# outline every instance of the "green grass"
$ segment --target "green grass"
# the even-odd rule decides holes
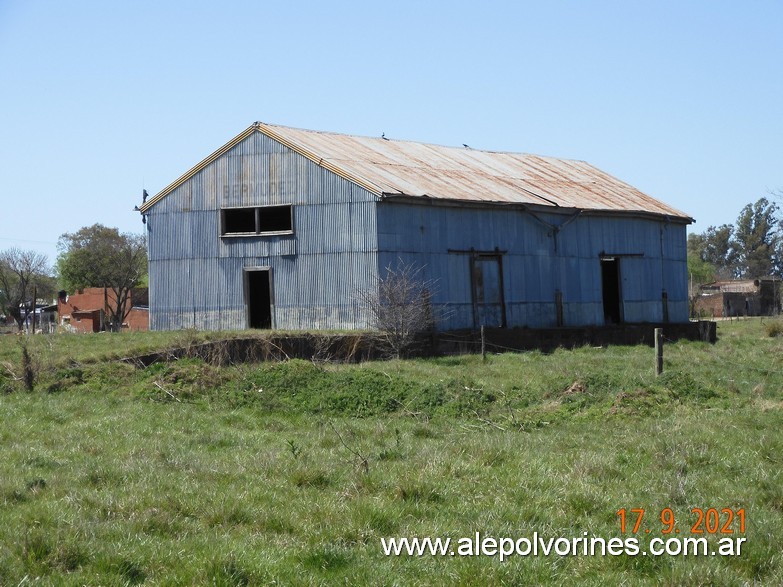
[[[478,356],[342,365],[318,365],[303,361],[218,368],[190,358],[141,370],[105,359],[163,346],[192,333],[159,333],[38,338],[28,342],[38,366],[35,390],[26,393],[5,368],[0,380],[0,447],[0,584],[84,585],[200,585],[333,584],[430,585],[783,584],[783,433],[783,338],[768,336],[758,320],[718,324],[718,344],[684,342],[665,345],[665,375],[655,378],[650,347],[611,347],[495,355],[484,362]],[[673,509],[686,536],[694,520],[691,507],[746,509],[748,538],[741,557],[517,557],[501,562],[495,557],[384,557],[379,539],[390,536],[459,538],[464,536],[527,537],[536,532],[545,537],[620,536],[618,509],[645,508],[652,519],[666,506]],[[21,356],[16,336],[0,339],[0,360],[14,372]],[[660,534],[660,523],[653,519],[642,543]]]

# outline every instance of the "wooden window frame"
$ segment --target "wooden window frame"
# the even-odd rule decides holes
[[[232,238],[238,237],[259,236],[294,235],[294,219],[293,204],[278,204],[274,205],[225,207],[220,209],[220,221],[219,228],[221,237]],[[255,229],[252,231],[227,231],[226,211],[235,211],[242,210],[251,211],[254,216],[254,225]],[[286,225],[291,227],[278,230],[262,230],[264,210],[274,209],[279,209],[287,208],[289,213],[289,221]]]

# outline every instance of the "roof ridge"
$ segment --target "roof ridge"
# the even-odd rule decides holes
[[[694,220],[684,213],[586,161],[531,154],[457,147],[383,137],[374,137],[299,128],[256,121],[139,207],[142,214],[206,167],[257,132],[379,198],[392,194],[406,194],[412,197],[427,197],[443,201],[466,202],[493,202],[501,204],[532,204],[544,201],[553,206],[615,213],[648,214],[689,223]]]
[[[482,153],[505,155],[513,155],[561,161],[574,162],[589,164],[585,159],[571,158],[520,151],[486,149],[467,146],[448,145],[439,143],[409,139],[386,137],[384,133],[381,137],[351,133],[344,133],[311,129],[291,126],[274,124],[257,121],[252,124],[268,128],[288,130],[298,132],[310,133],[327,136],[334,136],[375,141],[387,141],[393,143],[405,143],[444,149],[452,149],[459,152],[474,151]]]

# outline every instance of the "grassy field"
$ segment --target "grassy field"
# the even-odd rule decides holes
[[[298,361],[219,368],[190,358],[140,369],[113,359],[194,340],[194,333],[35,337],[26,344],[36,379],[31,393],[21,383],[22,346],[18,336],[0,338],[0,448],[0,584],[81,585],[329,585],[333,584],[428,585],[634,584],[783,585],[783,338],[766,336],[766,324],[751,320],[719,324],[717,345],[681,341],[665,345],[665,374],[653,376],[653,351],[648,347],[590,348],[489,356],[486,362],[475,356],[337,365]],[[681,536],[692,536],[693,508],[745,509],[747,522],[742,546],[741,556],[513,556],[501,562],[497,556],[383,556],[380,538],[391,537],[533,537],[638,537],[643,551],[663,533],[659,513],[666,508],[673,510]],[[643,508],[648,512],[637,534],[620,534],[619,509]],[[704,534],[712,545],[727,534]]]

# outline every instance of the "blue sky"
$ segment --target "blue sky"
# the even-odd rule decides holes
[[[532,153],[585,160],[697,219],[692,231],[734,221],[742,206],[783,187],[783,2],[666,1],[438,2],[380,2],[146,1],[121,3],[88,1],[0,0],[0,250],[13,246],[41,251],[54,261],[58,236],[97,222],[132,232],[142,232],[140,217],[132,211],[144,188],[153,195],[254,121],[321,130],[479,148]]]

